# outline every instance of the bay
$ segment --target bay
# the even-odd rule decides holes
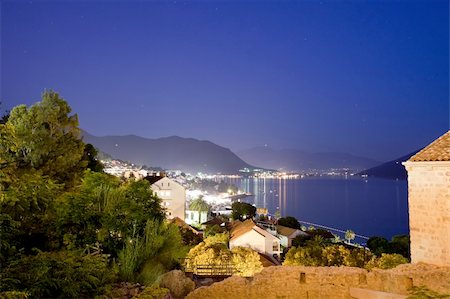
[[[278,210],[282,216],[293,216],[302,221],[314,223],[342,230],[352,229],[355,233],[365,236],[383,236],[389,239],[394,235],[409,234],[408,222],[407,181],[371,178],[347,177],[307,177],[298,179],[238,178],[227,178],[226,181],[238,187],[241,191],[248,192],[255,195],[245,201],[260,207],[268,208],[270,214],[274,214]]]

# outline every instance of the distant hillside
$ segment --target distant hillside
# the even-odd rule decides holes
[[[408,160],[412,156],[416,154],[419,150],[416,151],[409,154],[388,162],[382,164],[372,168],[367,169],[357,174],[360,175],[366,175],[370,177],[374,177],[405,180],[407,179],[407,173],[405,168],[401,163]]]
[[[312,153],[294,149],[286,149],[278,150],[267,147],[258,147],[238,152],[239,156],[250,164],[259,165],[266,168],[289,171],[302,171],[311,169],[324,170],[332,168],[348,168],[355,171],[369,168],[380,163],[380,162],[368,158],[355,156],[350,154],[330,152],[320,153]]]
[[[225,148],[208,141],[202,141],[190,138],[183,138],[175,136],[156,139],[149,139],[133,135],[121,136],[114,136],[96,137],[83,131],[83,140],[88,143],[92,144],[99,149],[115,158],[141,165],[154,166],[159,166],[166,169],[179,169],[186,172],[226,173],[227,174],[235,173],[245,167],[254,168],[245,162],[228,149]]]

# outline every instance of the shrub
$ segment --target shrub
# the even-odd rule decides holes
[[[258,253],[250,248],[244,247],[234,247],[231,252],[232,252],[232,262],[234,267],[237,272],[236,274],[240,276],[246,277],[250,277],[257,273],[261,272],[263,268],[260,258]]]
[[[34,256],[26,256],[10,264],[4,271],[4,276],[0,280],[1,289],[5,291],[10,290],[26,290],[33,297],[69,297],[73,298],[92,297],[102,293],[107,286],[115,280],[116,276],[115,270],[110,268],[106,259],[101,256],[81,255],[74,252],[64,251],[59,252],[41,252]]]
[[[372,255],[368,250],[361,248],[347,248],[341,245],[331,245],[321,244],[313,240],[307,242],[308,245],[304,247],[292,247],[286,255],[283,265],[292,265],[315,266],[341,266],[364,267],[369,260],[371,259]]]
[[[144,299],[167,299],[171,298],[170,294],[168,289],[159,287],[152,286],[150,287],[146,287],[141,293],[136,296],[135,297],[135,298]]]
[[[175,297],[183,298],[189,293],[195,289],[195,284],[190,278],[186,277],[182,271],[178,270],[173,270],[163,275],[160,282],[161,287],[169,289],[171,294]]]
[[[382,254],[381,257],[377,258],[372,258],[368,264],[367,264],[366,268],[370,269],[374,268],[385,269],[390,269],[395,267],[401,264],[409,263],[408,259],[399,254]]]
[[[0,299],[25,299],[29,298],[29,293],[21,291],[8,291],[4,292],[1,292],[0,295]]]

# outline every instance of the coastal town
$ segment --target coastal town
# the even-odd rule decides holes
[[[64,1],[60,0],[0,0],[0,299],[398,299],[450,299],[450,143],[449,0],[373,1],[297,0],[293,1],[139,0]]]

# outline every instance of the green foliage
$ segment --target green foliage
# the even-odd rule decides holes
[[[215,224],[215,225],[207,227],[204,232],[204,233],[206,237],[212,236],[216,234],[221,233],[225,231],[225,228],[220,227],[219,225]]]
[[[30,294],[28,292],[18,291],[8,291],[4,292],[0,292],[0,299],[25,299],[29,298]]]
[[[69,252],[62,251],[58,252],[40,252],[36,255],[32,256],[25,256],[15,262],[10,264],[2,273],[0,286],[1,290],[16,290],[29,292],[32,297],[37,297],[58,298],[62,297],[69,298],[92,297],[100,293],[104,290],[104,286],[114,281],[116,277],[115,269],[110,267],[107,261],[103,256],[81,255],[74,252]]]
[[[239,220],[252,219],[255,217],[256,211],[256,207],[250,204],[242,202],[235,202],[233,203],[232,204],[232,218],[235,220]]]
[[[191,229],[183,227],[179,227],[180,232],[182,239],[183,244],[189,246],[194,246],[198,244],[203,241],[203,237],[201,235],[194,232]]]
[[[168,298],[169,294],[169,289],[156,286],[150,286],[148,287],[147,287],[140,293],[136,296],[133,298],[146,299],[163,299]]]
[[[390,252],[390,249],[389,242],[386,238],[382,237],[375,236],[370,238],[367,242],[367,246],[371,251],[371,252],[377,256],[381,256],[382,253],[386,253]]]
[[[156,282],[160,275],[173,267],[179,259],[183,258],[186,254],[186,248],[182,245],[181,236],[178,229],[175,225],[171,225],[155,220],[148,220],[144,229],[143,236],[135,233],[132,237],[127,240],[125,247],[119,254],[119,275],[122,280],[138,282],[147,285]]]
[[[300,229],[301,227],[300,223],[298,221],[295,217],[289,216],[281,218],[278,219],[278,224],[283,226],[292,228],[296,229]]]
[[[221,243],[208,243],[202,242],[190,250],[187,256],[186,263],[186,268],[191,268],[196,266],[194,265],[213,265],[211,266],[227,265],[231,264],[231,252],[225,244]]]
[[[203,196],[199,196],[199,197],[190,202],[189,209],[195,211],[209,211],[210,207],[203,198]]]
[[[400,254],[406,258],[410,260],[410,240],[408,235],[399,235],[394,237],[389,241],[382,237],[375,236],[370,238],[367,242],[368,247],[375,255],[380,256],[384,253],[388,253],[391,254],[395,253]]]
[[[156,281],[160,275],[176,265],[178,259],[184,257],[187,250],[183,245],[178,228],[165,223],[165,211],[161,206],[159,197],[154,196],[147,181],[125,182],[101,172],[102,168],[96,159],[95,147],[82,143],[76,115],[70,115],[71,110],[68,104],[54,92],[45,92],[41,101],[30,107],[22,105],[14,108],[9,118],[4,118],[0,124],[0,261],[2,269],[0,276],[1,298],[9,296],[25,297],[29,293],[31,297],[49,297],[84,298],[99,295],[117,278],[118,267],[111,262],[119,256],[121,277],[134,281],[148,283]]]
[[[235,268],[237,275],[245,277],[251,277],[255,274],[261,272],[263,268],[260,258],[259,254],[255,251],[250,248],[244,247],[234,247],[231,252],[232,252],[232,262]]]
[[[312,238],[310,235],[299,235],[293,239],[292,242],[292,246],[297,247],[299,247],[306,246],[306,242]]]
[[[410,239],[409,235],[397,235],[392,238],[390,243],[391,247],[391,253],[395,253],[400,254],[405,257],[405,258],[410,259]]]
[[[390,269],[402,264],[408,263],[409,261],[408,259],[399,254],[384,254],[384,253],[378,258],[372,258],[370,262],[367,264],[366,268],[369,269],[375,268],[384,269]]]
[[[235,247],[230,251],[227,246],[228,240],[228,234],[222,233],[207,238],[202,242],[190,250],[187,256],[185,267],[189,269],[198,265],[221,266],[229,266],[233,265],[236,271],[236,275],[247,277],[249,277],[261,271],[263,267],[260,261],[259,254],[250,248],[242,247]]]
[[[0,160],[7,162],[5,167],[17,169],[15,176],[20,179],[22,172],[28,170],[36,170],[42,175],[70,187],[80,178],[87,163],[82,160],[84,147],[84,143],[81,141],[77,115],[70,115],[71,109],[67,103],[57,93],[50,91],[44,93],[41,101],[28,108],[24,104],[13,108],[5,125],[0,125],[1,138],[0,139]]]
[[[212,235],[211,235],[204,239],[204,242],[207,244],[221,243],[225,245],[228,245],[229,239],[229,234],[226,232],[222,232],[224,233],[219,233]]]
[[[86,144],[84,148],[83,159],[85,161],[87,161],[87,168],[94,172],[102,172],[104,168],[102,164],[98,159],[98,152],[96,148],[91,144]]]
[[[195,289],[195,283],[189,278],[185,276],[184,272],[177,270],[173,270],[163,275],[160,282],[161,287],[169,289],[171,294],[176,298],[182,298],[186,297],[188,293],[189,293]]]
[[[283,265],[323,266],[341,266],[364,267],[367,263],[372,258],[372,254],[367,250],[363,248],[349,248],[342,245],[331,244],[324,242],[323,238],[316,236],[312,240],[306,241],[306,245],[302,247],[292,247],[286,255]]]
[[[446,299],[450,298],[450,294],[441,294],[432,290],[431,290],[424,286],[414,286],[409,292],[409,297],[408,295],[407,299]]]
[[[350,243],[351,241],[355,239],[356,235],[352,230],[347,230],[345,233],[345,239]]]

